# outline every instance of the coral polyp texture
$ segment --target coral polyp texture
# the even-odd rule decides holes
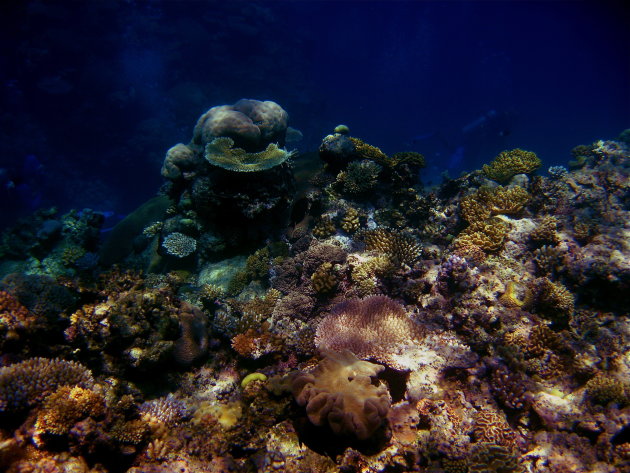
[[[577,147],[569,164],[535,175],[542,162],[533,152],[516,149],[500,153],[490,164],[430,188],[423,187],[424,157],[404,150],[390,154],[340,127],[322,140],[318,152],[301,156],[285,150],[289,115],[275,102],[244,100],[211,108],[199,118],[190,141],[167,149],[161,172],[165,181],[161,194],[140,207],[110,232],[101,230],[102,218],[89,209],[58,216],[55,209],[42,209],[1,235],[0,281],[0,472],[168,473],[172,472],[449,473],[613,473],[630,471],[630,365],[626,348],[630,345],[630,153],[627,140],[601,141]],[[99,250],[99,235],[109,238]]]

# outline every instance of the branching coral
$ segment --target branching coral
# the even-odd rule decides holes
[[[535,153],[516,148],[512,150],[502,152],[488,165],[484,165],[482,169],[483,173],[489,178],[501,182],[508,182],[514,175],[523,173],[527,174],[532,172],[539,168],[542,163]]]
[[[495,188],[482,187],[476,192],[461,199],[460,204],[460,211],[464,219],[470,224],[484,221],[494,215],[514,215],[520,213],[531,197],[526,190],[518,186],[511,188],[504,188],[500,186]]]
[[[476,246],[488,252],[496,252],[502,248],[508,232],[507,225],[497,218],[491,218],[482,222],[478,222],[464,229],[457,237],[454,242],[455,248]]]
[[[220,137],[207,144],[205,150],[205,159],[211,164],[230,171],[241,172],[257,172],[270,169],[283,163],[294,155],[295,151],[287,151],[278,147],[276,143],[270,143],[265,150],[254,153],[249,153],[242,149],[234,147],[234,141],[228,137]]]
[[[390,405],[387,388],[381,384],[376,385],[373,380],[384,368],[379,365],[360,360],[349,351],[344,351],[340,353],[327,352],[324,358],[311,373],[298,372],[293,374],[291,380],[291,388],[294,396],[299,405],[306,406],[306,412],[310,421],[317,426],[328,425],[335,434],[354,436],[360,440],[366,440],[385,424]]]
[[[338,174],[335,185],[339,187],[343,193],[355,196],[362,195],[370,192],[378,185],[378,178],[382,168],[374,162],[369,160],[355,161],[348,164],[346,171],[343,171]]]
[[[61,386],[75,386],[90,388],[94,382],[91,372],[78,363],[57,359],[34,358],[18,363],[0,368],[0,412],[13,411],[31,407],[39,403],[48,395]]]
[[[75,424],[86,417],[96,418],[104,415],[106,410],[105,398],[100,394],[91,390],[78,387],[62,386],[46,398],[42,409],[38,413],[35,425],[34,439],[36,444],[40,445],[45,442],[47,437],[66,435]]]
[[[394,367],[398,366],[395,357],[416,339],[420,335],[419,328],[408,316],[403,306],[386,296],[376,295],[360,299],[351,299],[340,303],[333,307],[332,312],[322,319],[317,328],[315,341],[317,348],[337,351],[350,350],[363,360],[371,358]]]
[[[353,208],[349,208],[346,212],[341,221],[340,227],[347,233],[354,233],[359,229],[360,225],[359,212]]]
[[[167,235],[162,242],[162,246],[169,255],[179,258],[183,258],[187,257],[195,252],[197,248],[197,241],[193,238],[179,232],[174,232]]]
[[[332,263],[326,262],[321,265],[311,276],[311,282],[314,290],[320,294],[329,293],[337,287],[338,281],[337,275],[335,273]]]
[[[367,250],[382,253],[390,257],[390,260],[399,264],[405,264],[410,266],[420,257],[422,250],[422,246],[410,237],[394,231],[381,228],[366,231],[364,236]]]

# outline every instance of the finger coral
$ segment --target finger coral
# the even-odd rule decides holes
[[[14,411],[31,407],[39,403],[47,396],[62,386],[78,386],[90,389],[94,382],[91,372],[78,363],[57,359],[34,358],[15,364],[0,368],[0,412]]]
[[[292,375],[291,388],[298,405],[306,406],[306,412],[310,421],[317,426],[328,425],[335,434],[353,436],[360,440],[366,440],[385,424],[390,406],[389,394],[386,387],[373,381],[384,368],[379,365],[360,360],[347,350],[339,353],[327,352],[324,358],[311,373],[297,372]]]
[[[380,295],[376,295],[360,299],[351,299],[335,305],[329,314],[322,319],[316,330],[315,345],[320,349],[338,351],[349,350],[362,359],[370,358],[393,367],[397,367],[396,355],[400,353],[419,336],[419,328],[408,316],[403,306],[388,297]]]
[[[516,148],[512,150],[502,152],[488,165],[483,166],[482,171],[488,178],[502,183],[508,181],[516,174],[525,174],[533,172],[541,166],[541,161],[535,153]]]

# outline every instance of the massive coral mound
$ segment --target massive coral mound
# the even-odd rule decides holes
[[[273,141],[280,145],[284,144],[288,123],[288,113],[274,101],[263,101],[247,99],[242,99],[232,105],[223,105],[213,107],[200,117],[195,127],[192,143],[203,147],[218,137],[228,137],[234,140],[237,146],[248,151],[259,151]]]
[[[379,365],[360,360],[348,350],[340,352],[325,352],[325,357],[311,373],[298,372],[293,375],[291,382],[292,392],[299,405],[305,406],[309,420],[316,426],[328,425],[336,434],[354,436],[360,440],[366,440],[386,423],[386,417],[390,407],[390,401],[387,389],[384,385],[375,385],[372,380],[385,368]]]

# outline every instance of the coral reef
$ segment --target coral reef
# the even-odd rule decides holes
[[[627,137],[577,147],[566,167],[552,166],[545,175],[533,175],[542,164],[534,153],[517,149],[500,153],[491,164],[429,188],[422,185],[423,156],[413,152],[386,153],[340,127],[323,139],[318,152],[303,157],[314,168],[307,173],[284,147],[289,115],[274,102],[242,101],[212,108],[200,117],[190,142],[169,148],[163,162],[164,195],[146,203],[110,232],[100,232],[103,215],[86,209],[61,215],[54,209],[42,209],[6,231],[0,239],[0,470],[12,473],[37,472],[141,473],[146,472],[305,472],[490,473],[613,472],[630,470],[630,366],[628,362],[630,286],[630,153]],[[100,236],[111,238],[99,248]]]
[[[360,360],[347,350],[342,352],[326,352],[325,358],[309,373],[298,372],[291,377],[291,390],[299,405],[306,406],[306,412],[310,421],[317,426],[328,425],[335,434],[354,436],[360,440],[366,440],[386,423],[390,402],[387,390],[384,385],[374,385],[371,380],[384,368],[378,365]]]

